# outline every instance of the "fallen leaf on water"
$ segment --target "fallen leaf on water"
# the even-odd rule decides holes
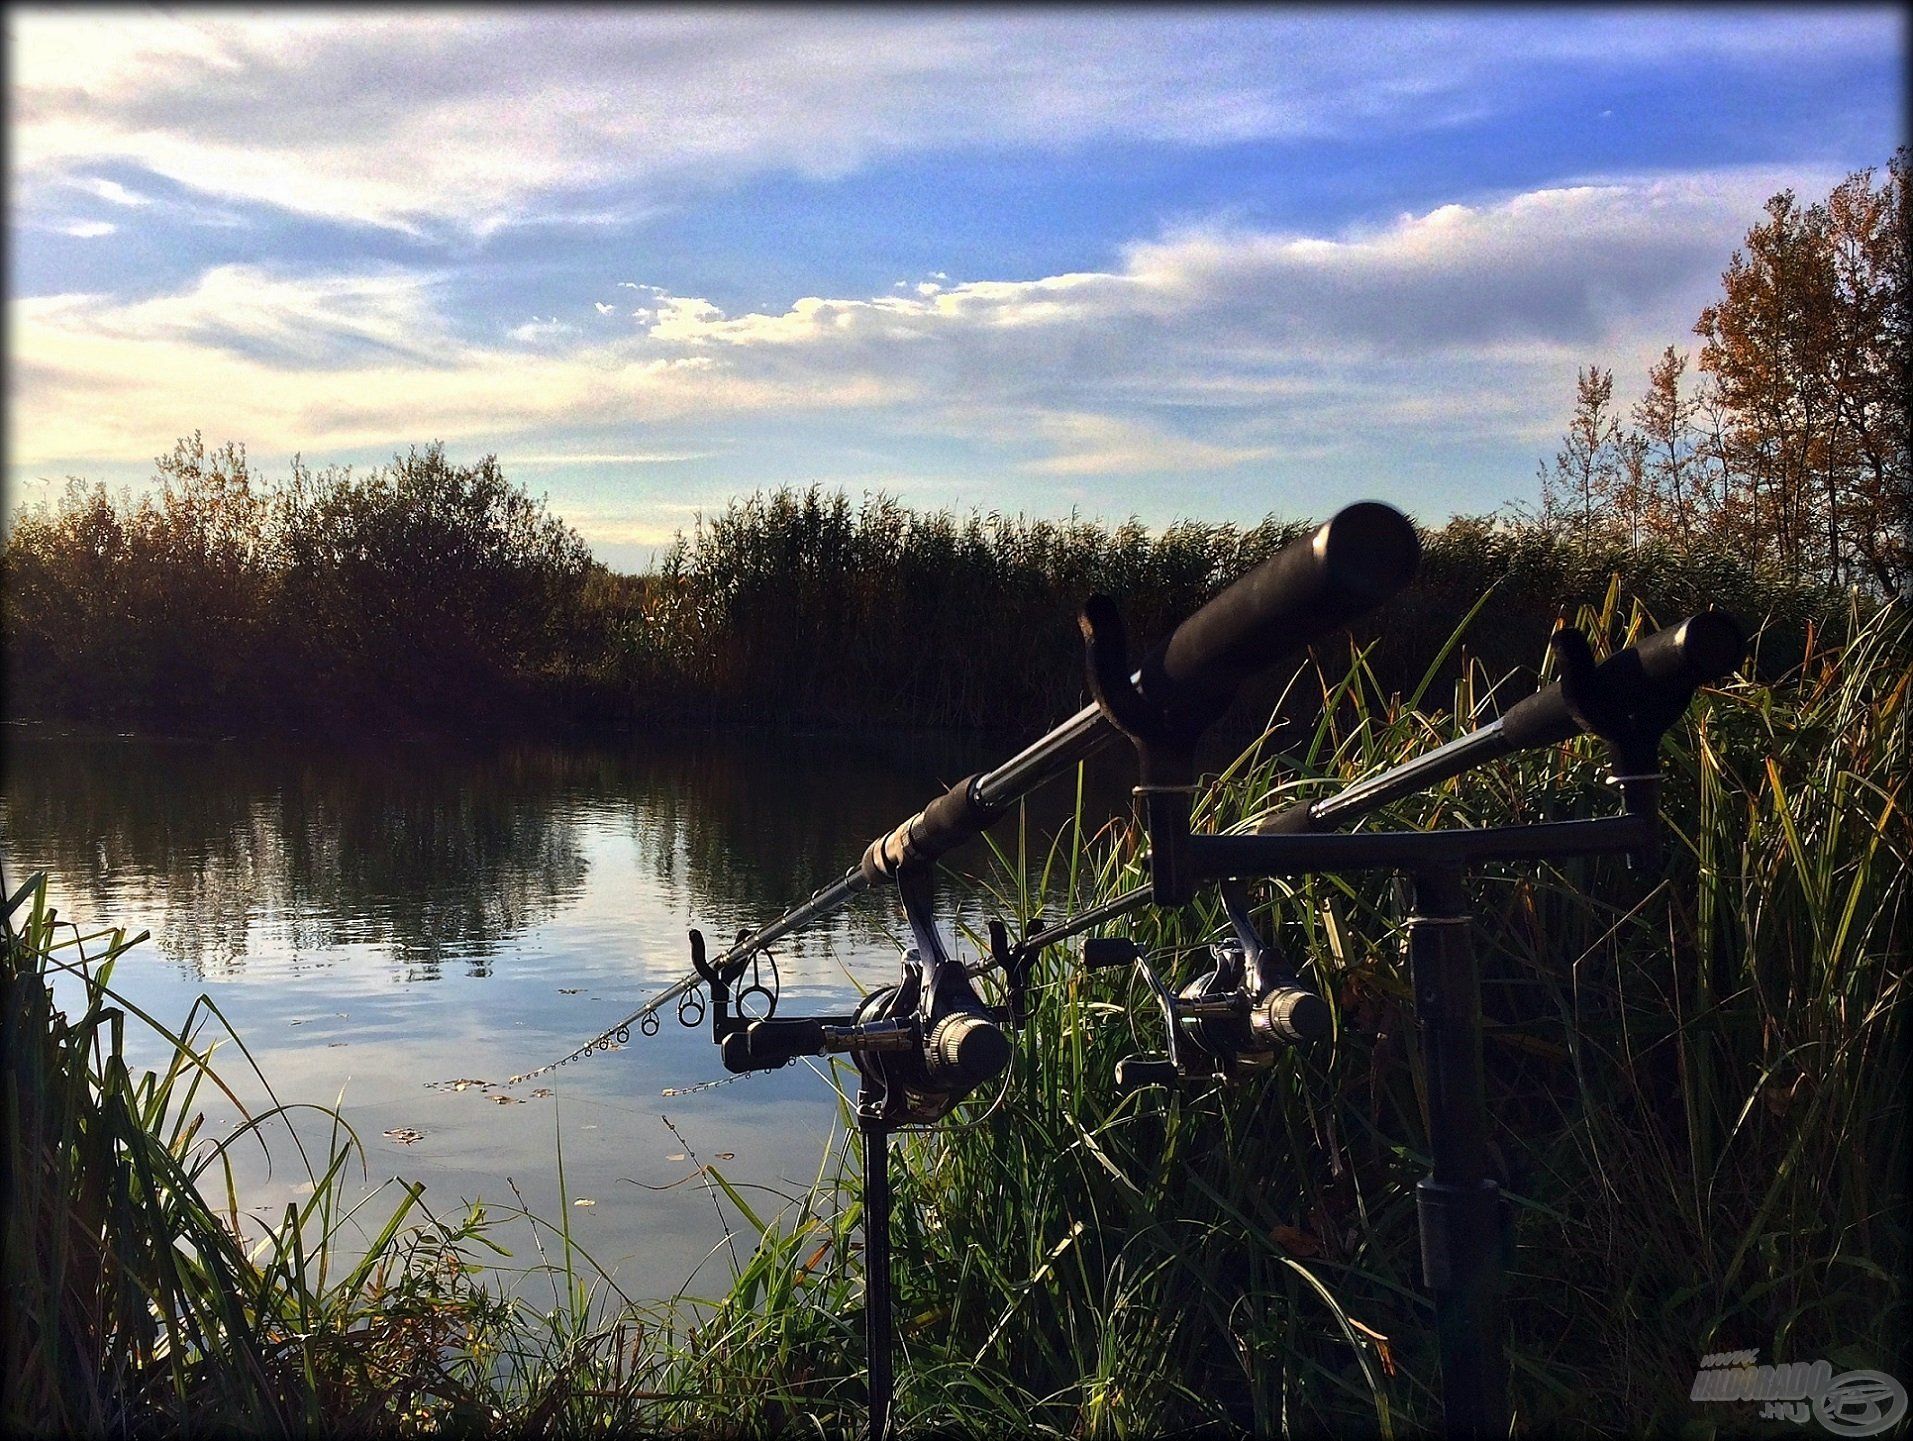
[[[595,1200],[584,1198],[579,1198],[573,1201],[574,1207],[590,1207],[596,1204]]]
[[[423,1138],[423,1132],[411,1127],[394,1127],[383,1132],[384,1136],[401,1145],[410,1145]]]
[[[723,1161],[728,1161],[735,1158],[735,1153],[727,1152],[722,1152],[716,1154],[716,1159]]]
[[[541,1087],[533,1090],[530,1094],[531,1098],[550,1098],[554,1093],[551,1088],[545,1087]]]
[[[425,1083],[427,1089],[444,1089],[460,1092],[471,1088],[487,1089],[493,1084],[488,1081],[474,1078],[459,1078],[427,1083]]]
[[[304,1018],[290,1020],[288,1024],[291,1026],[297,1026],[305,1024],[306,1022]]]
[[[680,1152],[666,1156],[667,1161],[677,1162],[687,1160],[687,1154]]]
[[[503,1093],[498,1093],[489,1097],[493,1102],[500,1105],[521,1104],[519,1098]]]
[[[349,1044],[348,1042],[340,1041],[336,1041],[328,1043],[328,1048],[336,1048],[345,1046]]]
[[[559,994],[574,995],[579,993],[583,988],[559,988]]]

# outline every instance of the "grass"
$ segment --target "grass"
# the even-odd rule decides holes
[[[1749,1413],[1687,1399],[1699,1355],[1729,1349],[1906,1374],[1908,862],[1910,620],[1890,606],[1808,637],[1798,667],[1707,691],[1666,743],[1665,864],[1636,872],[1608,859],[1494,869],[1474,881],[1496,1148],[1517,1208],[1518,1257],[1511,1283],[1515,1402],[1522,1427],[1543,1432],[1745,1429]],[[863,1403],[857,1175],[846,1123],[809,1188],[768,1205],[704,1166],[701,1180],[736,1228],[727,1290],[641,1305],[615,1292],[567,1233],[533,1218],[538,1263],[509,1273],[484,1249],[495,1213],[439,1221],[407,1190],[375,1224],[343,1214],[341,1179],[356,1142],[342,1124],[310,1166],[314,1197],[245,1241],[221,1158],[270,1119],[215,1143],[194,1130],[193,1098],[216,1080],[189,1017],[168,1070],[135,1079],[119,1057],[126,1008],[108,984],[125,937],[101,937],[84,963],[31,882],[10,901],[5,1003],[8,1081],[7,1331],[8,1422],[38,1428],[194,1430],[212,1419],[272,1434],[475,1428],[561,1436],[624,1429],[734,1435],[855,1432]],[[899,1419],[913,1433],[1123,1436],[1187,1429],[1414,1435],[1439,1418],[1431,1317],[1419,1283],[1412,1187],[1427,1168],[1423,1083],[1388,878],[1317,878],[1260,892],[1262,919],[1332,1001],[1334,1038],[1243,1086],[1116,1094],[1110,1074],[1122,1054],[1159,1048],[1150,1007],[1130,978],[1045,958],[1033,1024],[1016,1048],[1008,1090],[895,1147]],[[1496,714],[1533,676],[1493,679],[1460,636],[1453,667],[1401,688],[1381,682],[1367,652],[1293,682],[1321,692],[1320,723],[1264,738],[1201,797],[1200,822],[1227,829],[1415,754]],[[1600,753],[1586,741],[1518,757],[1405,802],[1373,824],[1484,824],[1590,815],[1610,808]],[[1041,847],[1026,833],[1001,835],[982,907],[1020,920],[1088,905],[1141,879],[1136,828],[1080,824]],[[1222,919],[1199,906],[1182,915],[1137,915],[1133,934],[1185,979]],[[1610,644],[1644,623],[1612,590],[1582,621]],[[84,978],[85,1010],[73,1023],[53,1012],[45,981],[58,970]]]
[[[1495,1141],[1517,1206],[1519,1258],[1512,1281],[1514,1397],[1522,1425],[1544,1432],[1735,1427],[1749,1418],[1687,1399],[1700,1354],[1725,1349],[1891,1370],[1904,1366],[1908,1053],[1903,1007],[1908,913],[1908,624],[1892,609],[1858,621],[1845,643],[1815,641],[1799,670],[1772,685],[1741,679],[1706,694],[1666,745],[1668,836],[1664,870],[1631,873],[1617,860],[1500,868],[1475,882]],[[972,1102],[972,1120],[906,1141],[897,1186],[900,1416],[928,1431],[1116,1436],[1190,1428],[1415,1434],[1439,1419],[1430,1311],[1420,1288],[1412,1185],[1428,1168],[1422,1074],[1395,928],[1400,912],[1387,879],[1317,879],[1264,892],[1263,918],[1336,1004],[1335,1040],[1244,1087],[1116,1095],[1109,1080],[1116,1058],[1160,1043],[1135,1031],[1151,1009],[1132,981],[1049,962],[1049,981],[1000,1103]],[[1252,753],[1208,791],[1200,816],[1225,829],[1413,755],[1493,715],[1501,689],[1471,667],[1443,700],[1381,692],[1359,655],[1343,679],[1318,675],[1324,719],[1277,764]],[[1518,758],[1401,805],[1391,819],[1409,825],[1509,822],[1594,814],[1611,806],[1591,741]],[[741,1359],[733,1384],[764,1377],[829,1427],[853,1430],[860,1386],[831,1365],[847,1338],[757,1280],[726,1298],[719,1321],[735,1333],[750,1318],[782,1348]],[[1030,854],[1026,836],[1004,841],[991,904],[1017,916],[1079,908],[1140,880],[1137,832],[1121,824]],[[770,1230],[752,1266],[783,1265],[826,1215],[849,1215],[854,1172],[833,1174],[834,1209],[808,1196],[796,1221]],[[1173,958],[1217,933],[1219,915],[1137,918],[1144,945]],[[1636,625],[1612,598],[1583,621],[1620,640]]]

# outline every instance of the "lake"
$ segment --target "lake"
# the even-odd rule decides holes
[[[368,1187],[396,1175],[426,1183],[425,1203],[443,1217],[478,1199],[548,1218],[568,1214],[576,1241],[633,1297],[719,1293],[727,1279],[722,1212],[695,1176],[700,1161],[762,1199],[806,1188],[840,1130],[839,1102],[822,1061],[668,1096],[725,1077],[707,1025],[687,1030],[668,1012],[661,1030],[506,1091],[499,1082],[565,1054],[689,971],[687,928],[721,943],[844,873],[866,841],[909,815],[951,781],[1004,758],[1030,737],[715,735],[623,738],[578,745],[191,741],[72,734],[8,724],[0,800],[0,857],[10,891],[41,870],[63,918],[153,933],[119,964],[115,988],[171,1027],[205,994],[231,1024],[281,1102],[338,1106],[364,1143]],[[902,915],[885,891],[777,947],[787,1011],[846,1008],[861,989],[894,980]],[[263,1216],[310,1191],[282,1125],[269,1166],[256,1145],[233,1151],[242,1206]],[[252,1107],[271,1104],[230,1041],[215,1064]],[[325,1147],[326,1118],[308,1110],[291,1121],[306,1145]],[[131,1058],[152,1065],[166,1047],[131,1024]],[[522,1224],[499,1230],[519,1266],[536,1259]],[[957,858],[982,871],[989,853],[976,842]],[[1053,795],[1046,814],[1051,829],[1072,797]],[[223,1106],[205,1105],[214,1128],[235,1120]]]

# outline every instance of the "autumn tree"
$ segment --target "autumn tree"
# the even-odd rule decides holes
[[[1578,370],[1575,410],[1551,468],[1544,463],[1541,470],[1544,521],[1554,526],[1570,528],[1586,539],[1596,533],[1596,510],[1614,494],[1620,477],[1619,422],[1613,411],[1613,379],[1611,371],[1592,366]]]
[[[1794,572],[1820,575],[1840,585],[1863,577],[1890,593],[1900,593],[1908,581],[1906,373],[1907,357],[1907,150],[1893,160],[1886,185],[1876,191],[1871,168],[1848,177],[1825,202],[1803,207],[1791,190],[1775,195],[1722,276],[1723,296],[1703,311],[1694,329],[1703,341],[1700,364],[1710,375],[1726,418],[1722,452],[1739,492],[1729,503],[1744,506],[1768,542],[1770,557]]]
[[[1695,422],[1702,403],[1692,395],[1683,394],[1681,382],[1690,358],[1669,345],[1649,372],[1647,390],[1630,412],[1632,436],[1643,467],[1642,489],[1651,500],[1648,509],[1649,530],[1657,537],[1689,546],[1711,511],[1702,435]]]
[[[1621,423],[1614,414],[1611,372],[1592,366],[1578,371],[1573,415],[1553,465],[1541,467],[1544,519],[1585,536],[1723,547],[1796,577],[1902,595],[1913,582],[1913,476],[1909,476],[1907,382],[1913,342],[1908,290],[1908,149],[1900,148],[1879,187],[1872,169],[1852,173],[1822,202],[1804,206],[1791,190],[1775,195],[1722,275],[1722,294],[1698,318],[1700,384],[1684,388],[1689,357],[1670,345],[1650,370],[1646,392]]]

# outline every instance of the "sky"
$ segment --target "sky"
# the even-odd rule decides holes
[[[1537,498],[1536,465],[1557,447],[1580,365],[1608,366],[1630,400],[1664,345],[1693,349],[1692,324],[1769,195],[1820,198],[1851,170],[1884,166],[1904,134],[1907,31],[1901,7],[1008,9],[14,8],[8,9],[7,506],[45,500],[73,476],[139,488],[180,435],[244,442],[255,471],[373,465],[437,440],[459,461],[492,454],[618,569],[642,569],[673,534],[753,489],[815,483],[931,507],[1168,523],[1325,515],[1354,499],[1382,498],[1429,522]]]

